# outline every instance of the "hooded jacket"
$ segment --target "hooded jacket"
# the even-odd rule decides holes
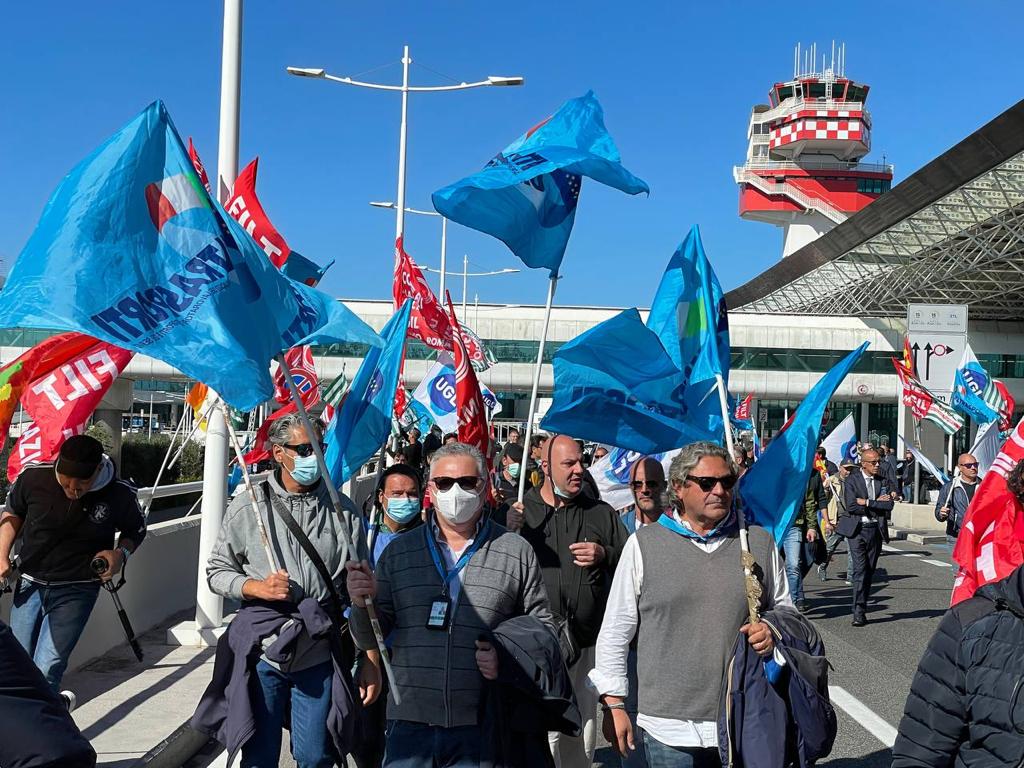
[[[1019,567],[1005,579],[981,587],[975,595],[948,610],[925,651],[914,678],[893,749],[893,768],[952,766],[967,768],[1021,765],[1024,760],[1024,567]]]
[[[564,499],[565,505],[556,509],[545,502],[538,488],[533,488],[524,496],[524,521],[520,533],[533,548],[539,562],[552,611],[558,620],[572,614],[571,626],[575,640],[582,649],[594,646],[600,629],[614,571],[628,534],[616,511],[609,505],[582,492],[570,499]],[[596,542],[604,548],[605,556],[597,565],[584,568],[575,565],[568,545],[581,542]]]

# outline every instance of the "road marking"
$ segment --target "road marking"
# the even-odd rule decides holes
[[[928,563],[937,566],[947,568],[953,567],[950,563],[929,559],[923,559],[922,562]]]
[[[882,550],[888,552],[900,553],[903,551],[898,548],[890,545],[884,544],[882,546]]]
[[[919,558],[923,556],[917,553],[903,553],[903,556],[914,558]]]
[[[865,704],[841,687],[829,684],[830,701],[841,709],[887,747],[891,748],[896,740],[897,730],[881,717],[868,708]]]

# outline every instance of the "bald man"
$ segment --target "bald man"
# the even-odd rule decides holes
[[[968,507],[973,499],[979,483],[979,464],[977,458],[967,452],[958,457],[957,466],[958,474],[950,481],[944,484],[939,493],[935,508],[935,516],[938,521],[946,523],[946,534],[950,547],[954,546],[964,520]]]
[[[657,460],[651,457],[643,457],[632,465],[630,472],[630,486],[634,499],[634,505],[620,517],[628,533],[633,533],[643,526],[656,522],[664,511],[667,486],[663,465]]]

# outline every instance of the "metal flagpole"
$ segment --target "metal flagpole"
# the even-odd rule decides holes
[[[183,412],[182,416],[172,434],[170,442],[153,484],[154,489],[158,486],[164,472],[168,465],[168,460],[174,448],[174,444],[186,420],[187,413]],[[142,509],[143,515],[147,519],[155,497],[151,495]]]
[[[381,660],[396,704],[401,703],[401,695],[390,662],[386,645],[372,598],[368,596],[364,600],[366,608],[381,656]],[[276,357],[288,386],[292,400],[296,405],[301,420],[311,436],[315,434],[310,418],[293,379],[292,372],[283,353],[279,353]],[[336,513],[340,517],[344,517],[341,499],[327,466],[322,449],[318,441],[313,440],[312,445]],[[356,550],[347,530],[343,526],[339,529],[343,532],[346,546],[353,557],[357,556]]]
[[[530,446],[533,430],[533,424],[537,406],[538,392],[544,353],[552,311],[553,299],[558,279],[558,275],[552,275],[550,279],[547,297],[542,331],[532,386],[531,396],[523,443],[525,455],[529,456]],[[528,473],[521,470],[519,479],[518,502],[522,504],[525,493],[525,486]]]

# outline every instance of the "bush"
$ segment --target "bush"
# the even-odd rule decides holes
[[[111,455],[114,450],[114,443],[113,436],[108,426],[102,422],[96,422],[86,430],[85,434],[99,441],[103,448],[104,453]]]
[[[204,467],[205,446],[190,440],[185,446],[183,453],[177,464],[179,471],[179,483],[191,482],[203,479]]]

